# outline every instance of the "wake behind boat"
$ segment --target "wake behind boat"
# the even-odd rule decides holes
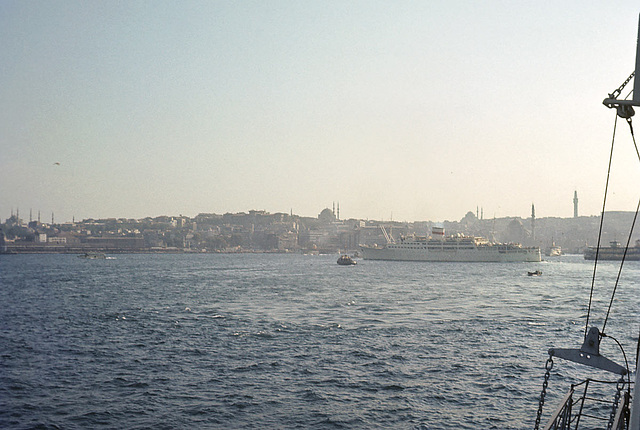
[[[390,260],[444,262],[537,262],[541,261],[540,247],[524,247],[519,244],[513,244],[493,243],[484,238],[459,235],[445,237],[443,227],[433,227],[431,237],[424,237],[402,238],[400,243],[390,243],[381,247],[361,246],[363,258],[369,260]]]

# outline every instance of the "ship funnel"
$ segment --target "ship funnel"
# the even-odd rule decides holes
[[[434,226],[432,228],[432,238],[435,239],[443,240],[444,238],[444,227]]]

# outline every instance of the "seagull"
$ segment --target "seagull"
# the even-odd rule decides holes
[[[60,163],[61,162],[55,162],[52,164],[57,165],[58,165],[59,167]]]

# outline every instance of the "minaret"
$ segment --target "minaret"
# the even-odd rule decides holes
[[[340,205],[338,201],[337,206],[337,219],[339,222],[340,218]]]
[[[578,216],[578,202],[577,191],[574,191],[573,206],[574,204],[574,218],[577,218]]]
[[[531,211],[532,211],[531,214],[532,222],[531,220],[532,232],[532,239],[535,240],[535,208],[533,203],[532,202]]]

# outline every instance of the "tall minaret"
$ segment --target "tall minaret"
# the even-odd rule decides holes
[[[531,211],[531,217],[532,239],[535,240],[535,208],[533,203],[532,202]]]
[[[340,218],[340,205],[338,201],[337,206],[337,219],[339,222]]]
[[[578,202],[577,191],[574,191],[573,203],[574,207],[574,218],[577,218],[578,216]]]

